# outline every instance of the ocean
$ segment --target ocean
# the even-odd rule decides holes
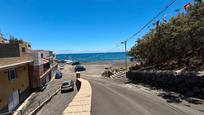
[[[89,53],[73,54],[57,54],[56,57],[58,60],[69,60],[83,62],[97,62],[108,61],[123,60],[125,59],[125,52],[110,52],[112,53],[108,52],[110,53]],[[130,57],[127,58],[130,59]]]

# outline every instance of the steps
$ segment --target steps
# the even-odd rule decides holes
[[[122,78],[126,77],[126,72],[124,71],[120,71],[110,76],[110,78]]]

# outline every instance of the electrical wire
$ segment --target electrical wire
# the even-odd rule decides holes
[[[158,17],[163,13],[172,5],[177,1],[175,0],[173,0],[168,4],[156,15],[149,21],[140,29],[135,33],[127,39],[123,41],[128,41],[133,38],[138,34],[144,29]]]

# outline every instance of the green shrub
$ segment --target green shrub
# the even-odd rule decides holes
[[[102,74],[103,77],[109,77],[114,74],[113,73],[113,72],[109,70],[105,70]]]

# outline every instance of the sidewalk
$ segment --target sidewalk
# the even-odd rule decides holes
[[[72,101],[64,111],[62,114],[63,115],[90,115],[91,113],[91,102],[92,90],[90,84],[87,80],[79,78],[78,80],[81,82],[81,87],[79,91]]]

